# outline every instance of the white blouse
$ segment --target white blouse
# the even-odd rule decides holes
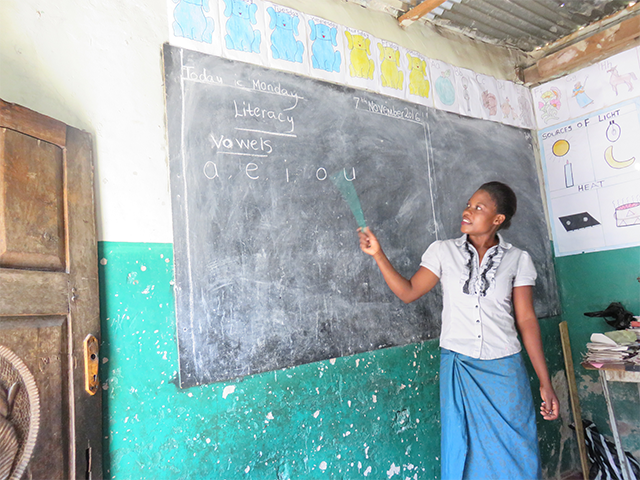
[[[422,257],[421,265],[439,277],[443,291],[443,306],[440,342],[441,347],[475,358],[487,360],[500,358],[517,353],[521,350],[512,309],[512,291],[514,287],[535,285],[536,271],[529,254],[509,244],[498,234],[499,244],[487,250],[480,265],[477,251],[467,240],[466,235],[454,240],[437,241],[431,244]]]

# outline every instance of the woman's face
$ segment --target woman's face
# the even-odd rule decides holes
[[[494,233],[505,219],[505,215],[497,213],[497,207],[491,196],[485,190],[477,190],[469,200],[462,214],[461,232],[470,235],[480,235]]]

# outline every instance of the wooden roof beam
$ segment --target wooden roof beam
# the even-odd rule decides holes
[[[596,33],[579,41],[541,58],[534,64],[519,71],[520,79],[528,86],[540,84],[567,74],[597,62],[634,46],[640,44],[640,15],[636,15],[617,24]]]
[[[425,0],[398,18],[399,25],[404,28],[405,28],[429,13],[436,8],[448,0]]]

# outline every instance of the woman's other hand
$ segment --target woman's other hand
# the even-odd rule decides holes
[[[374,256],[381,251],[380,244],[375,236],[368,227],[363,228],[359,228],[358,232],[360,243],[360,247],[363,252],[369,255]]]
[[[554,420],[558,418],[559,414],[559,403],[556,394],[551,386],[547,387],[540,386],[540,391],[542,399],[542,403],[540,409],[541,414],[545,420]]]

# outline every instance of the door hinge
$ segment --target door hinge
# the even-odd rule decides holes
[[[84,360],[85,382],[85,389],[90,395],[94,395],[98,391],[99,383],[98,373],[99,367],[99,347],[97,339],[94,335],[88,334],[84,341]]]

